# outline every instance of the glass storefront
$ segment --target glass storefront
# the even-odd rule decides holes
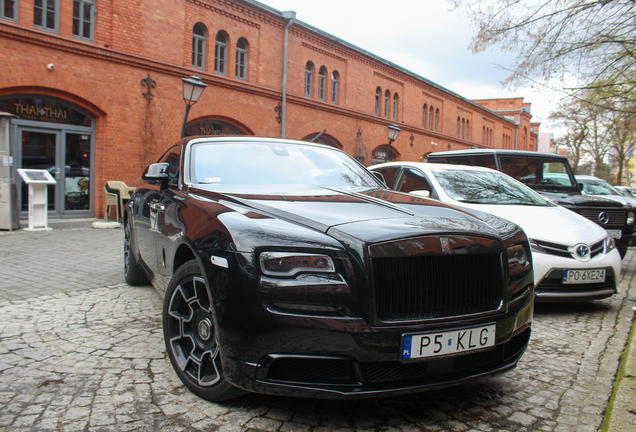
[[[48,186],[48,207],[49,217],[92,217],[94,213],[93,167],[94,163],[94,122],[92,118],[78,109],[64,102],[51,98],[31,95],[4,97],[0,99],[0,111],[8,112],[18,117],[12,120],[15,168],[45,169],[50,172],[57,184]],[[21,190],[20,199],[21,218],[26,218],[28,205],[28,189],[25,183],[17,186]],[[20,177],[16,176],[18,182],[22,183]]]

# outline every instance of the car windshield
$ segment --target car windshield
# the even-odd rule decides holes
[[[506,175],[495,171],[485,171],[454,169],[430,169],[446,194],[455,201],[467,203],[486,204],[520,205],[543,206],[549,205],[545,199],[535,192]]]
[[[621,195],[613,186],[606,182],[601,180],[579,180],[579,184],[580,183],[584,192],[591,195]]]
[[[559,161],[545,160],[538,158],[500,157],[503,172],[527,185],[538,186],[549,188],[575,187],[574,179],[569,174],[569,170],[564,161]]]
[[[257,186],[275,185],[276,190],[287,190],[298,189],[294,186],[311,187],[332,187],[342,189],[363,189],[380,187],[375,177],[348,155],[342,152],[312,145],[304,145],[276,142],[224,142],[219,143],[197,143],[192,146],[191,155],[191,179],[193,183],[212,184],[224,191],[244,191]]]

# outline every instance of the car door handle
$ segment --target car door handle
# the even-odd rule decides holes
[[[157,212],[164,211],[165,209],[165,205],[160,203],[150,203],[149,205],[150,209]]]

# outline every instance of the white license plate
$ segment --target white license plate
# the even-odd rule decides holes
[[[609,236],[615,239],[621,239],[622,235],[622,231],[620,230],[607,230]]]
[[[489,324],[489,325],[448,331],[427,333],[423,334],[404,335],[402,342],[402,359],[405,360],[448,355],[491,347],[495,345],[496,333],[496,324]]]
[[[592,283],[605,282],[606,269],[591,269],[589,270],[563,270],[563,278],[562,280],[563,284],[579,284]]]

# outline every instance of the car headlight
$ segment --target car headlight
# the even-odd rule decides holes
[[[522,243],[517,245],[511,246],[507,248],[508,262],[509,266],[517,264],[521,265],[525,265],[529,260],[529,254],[527,248]]]
[[[634,212],[630,211],[628,212],[627,213],[627,225],[629,225],[634,224],[634,223],[636,220],[636,215]]]
[[[335,272],[335,267],[332,259],[328,255],[318,254],[287,252],[264,252],[260,254],[260,264],[262,272],[268,276],[283,277],[290,277],[300,273],[331,273]]]
[[[605,238],[604,243],[604,250],[605,254],[609,253],[611,251],[616,248],[615,238],[609,236]]]

